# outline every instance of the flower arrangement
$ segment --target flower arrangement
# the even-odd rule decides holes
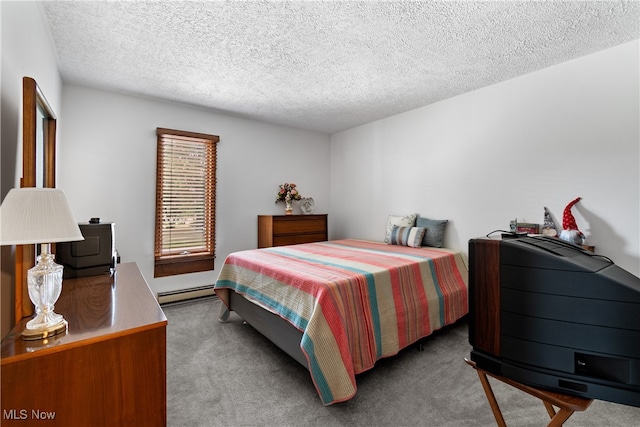
[[[285,183],[279,186],[279,190],[277,194],[276,203],[283,201],[288,203],[294,200],[299,200],[302,198],[296,187],[296,184],[292,183]]]

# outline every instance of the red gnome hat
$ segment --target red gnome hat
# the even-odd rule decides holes
[[[581,197],[578,197],[572,201],[568,204],[564,210],[563,215],[563,230],[576,230],[582,235],[583,235],[578,228],[577,224],[573,215],[572,214],[571,209],[575,204],[581,200]]]

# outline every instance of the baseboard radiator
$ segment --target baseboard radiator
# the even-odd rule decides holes
[[[190,288],[182,290],[163,292],[158,293],[158,302],[160,305],[183,302],[208,297],[216,297],[214,291],[214,285],[205,285],[205,286]]]

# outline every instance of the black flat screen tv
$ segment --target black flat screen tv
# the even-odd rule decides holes
[[[81,241],[57,243],[55,259],[57,263],[63,266],[63,278],[71,278],[91,276],[109,273],[115,270],[117,262],[117,252],[115,246],[115,223],[79,223],[79,227],[85,240]]]
[[[640,278],[617,266],[609,259],[587,251],[578,246],[551,237],[532,236],[511,239],[481,238],[469,240],[469,296],[470,300],[469,341],[472,346],[471,358],[480,369],[532,386],[568,394],[640,407]]]

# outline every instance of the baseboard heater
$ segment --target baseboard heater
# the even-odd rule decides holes
[[[214,285],[205,285],[205,286],[190,288],[182,290],[163,292],[158,292],[158,302],[160,305],[174,303],[183,302],[196,299],[215,296]]]

